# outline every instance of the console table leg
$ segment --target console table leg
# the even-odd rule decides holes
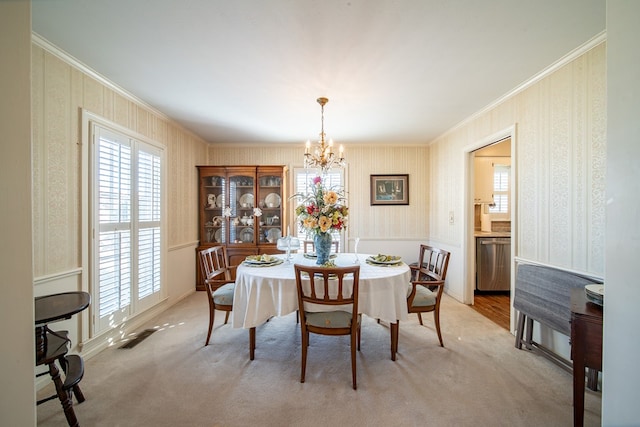
[[[582,427],[584,422],[584,405],[585,371],[584,365],[577,357],[573,362],[573,398],[574,420],[574,427]]]

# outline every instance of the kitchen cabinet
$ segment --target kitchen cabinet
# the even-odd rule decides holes
[[[493,163],[494,157],[474,157],[474,180],[475,184],[474,203],[479,204],[483,203],[492,204],[493,202],[493,176],[494,170]]]
[[[496,165],[500,165],[509,166],[511,163],[511,157],[493,156],[476,156],[474,159],[474,181],[475,187],[474,200],[474,204],[494,204],[494,171]]]
[[[281,253],[276,248],[277,238],[283,235],[283,224],[286,224],[286,166],[198,166],[199,202],[198,210],[199,220],[199,244],[196,251],[215,245],[226,245],[230,265],[239,265],[248,255]],[[199,260],[196,253],[196,290],[205,290],[200,271]],[[261,215],[256,215],[255,208],[259,208]]]

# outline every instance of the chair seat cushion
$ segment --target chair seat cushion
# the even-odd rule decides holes
[[[213,299],[215,304],[224,305],[233,305],[233,300],[235,287],[235,283],[228,283],[213,291]]]
[[[416,288],[416,294],[413,300],[412,307],[423,307],[434,306],[436,303],[436,294],[424,286],[418,285]],[[408,288],[408,296],[412,292],[413,286],[410,284]]]
[[[349,328],[351,325],[352,313],[343,311],[328,311],[326,312],[305,312],[306,321],[307,325],[326,328]],[[359,320],[361,315],[358,315],[358,322]]]

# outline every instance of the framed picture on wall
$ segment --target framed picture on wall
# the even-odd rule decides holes
[[[409,205],[409,187],[408,174],[400,175],[370,175],[370,205]]]

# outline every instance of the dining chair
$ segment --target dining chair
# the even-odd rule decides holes
[[[229,267],[226,247],[222,246],[212,246],[199,252],[201,269],[207,293],[209,305],[209,326],[205,346],[208,345],[213,329],[215,314],[215,310],[225,311],[225,325],[228,321],[229,315],[233,307],[233,299],[235,288],[234,276],[233,272],[236,267]]]
[[[304,240],[303,243],[303,251],[304,253],[315,252],[315,248],[314,241],[312,240]],[[331,249],[331,253],[339,253],[339,249],[340,241],[338,240],[333,240],[332,243]]]
[[[409,313],[417,313],[420,325],[423,325],[421,314],[427,312],[434,312],[434,321],[440,345],[444,347],[441,333],[440,322],[440,305],[443,292],[448,265],[450,257],[450,252],[427,245],[421,244],[418,263],[410,265],[411,271],[411,280],[408,290],[407,304]]]
[[[309,342],[309,333],[334,336],[350,335],[352,377],[353,389],[357,390],[356,373],[356,339],[357,341],[357,350],[360,351],[360,338],[361,316],[358,312],[358,295],[360,266],[338,267],[330,267],[310,266],[294,264],[300,314],[301,335],[302,339],[301,383],[305,382],[306,365]]]

